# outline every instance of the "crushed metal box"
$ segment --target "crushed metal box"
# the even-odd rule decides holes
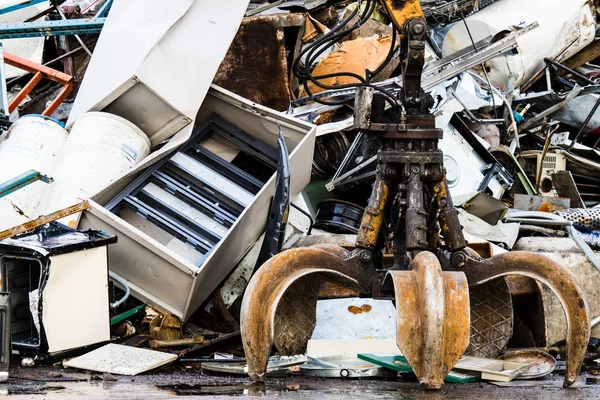
[[[87,228],[101,229],[118,235],[120,241],[109,248],[111,271],[128,283],[134,296],[163,311],[171,313],[186,321],[229,274],[263,232],[268,218],[269,207],[275,184],[275,174],[270,178],[244,209],[226,233],[199,265],[186,258],[185,252],[166,245],[164,237],[159,240],[151,234],[146,233],[108,210],[104,207],[138,177],[142,171],[129,174],[92,198],[92,208],[84,213],[79,224],[80,229]],[[282,128],[290,155],[291,175],[291,196],[295,197],[310,181],[315,133],[315,127],[272,110],[252,103],[241,97],[213,85],[198,114],[197,121],[206,121],[213,113],[242,130],[276,149],[279,126]],[[169,156],[165,151],[161,158]],[[158,157],[153,163],[161,161]],[[178,140],[176,135],[171,141]]]

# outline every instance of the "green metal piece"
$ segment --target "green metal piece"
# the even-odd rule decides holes
[[[39,180],[48,183],[52,183],[53,179],[34,170],[30,170],[22,174],[5,182],[0,184],[0,198],[4,197]]]
[[[406,358],[400,355],[379,355],[367,353],[357,355],[359,359],[370,362],[370,363],[402,373],[411,372],[413,371],[406,359]],[[479,376],[477,373],[461,372],[455,370],[451,370],[444,380],[448,383],[470,383],[479,381]]]
[[[145,308],[146,304],[142,304],[142,305],[136,307],[130,310],[111,318],[110,323],[111,326],[115,325],[121,322],[134,315],[140,311]]]

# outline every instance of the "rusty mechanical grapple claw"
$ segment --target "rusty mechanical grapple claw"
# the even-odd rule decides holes
[[[241,305],[241,331],[243,344],[248,364],[248,374],[254,380],[260,382],[264,381],[269,355],[276,336],[277,326],[291,326],[294,320],[306,321],[296,334],[294,338],[284,338],[277,347],[290,347],[286,340],[301,341],[293,347],[299,349],[305,347],[314,329],[315,310],[320,286],[327,280],[363,293],[368,292],[374,274],[362,264],[357,257],[347,257],[350,252],[338,246],[326,245],[317,245],[311,247],[291,249],[278,254],[262,265],[249,282]],[[298,295],[285,297],[288,291],[297,291]]]
[[[567,318],[567,368],[563,386],[567,387],[572,385],[578,377],[584,358],[590,334],[589,309],[583,293],[573,274],[545,256],[536,253],[514,251],[483,260],[472,257],[468,257],[462,270],[467,277],[470,286],[475,286],[503,276],[514,275],[526,276],[539,281],[548,286],[559,299],[565,311]]]
[[[469,309],[469,296],[467,280],[463,272],[443,272],[436,256],[429,252],[421,252],[415,257],[410,266],[412,270],[406,271],[389,271],[386,281],[391,278],[394,284],[397,314],[397,344],[421,383],[432,390],[442,388],[444,379],[465,351],[469,343],[470,314]]]

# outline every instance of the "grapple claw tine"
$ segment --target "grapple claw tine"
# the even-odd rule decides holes
[[[443,272],[436,256],[429,252],[420,252],[411,263],[412,271],[389,271],[388,276],[393,280],[397,312],[397,344],[421,383],[428,388],[437,389],[442,388],[444,379],[465,351],[469,343],[470,320],[468,287],[465,275],[460,272]]]
[[[543,283],[551,289],[560,301],[565,311],[567,318],[567,368],[563,386],[567,387],[572,385],[576,380],[583,362],[590,334],[589,312],[587,302],[582,290],[573,274],[545,256],[535,253],[514,251],[483,260],[468,258],[466,263],[462,270],[466,275],[470,286],[474,286],[497,278],[502,276],[519,275],[530,277]]]
[[[331,280],[361,292],[366,291],[362,288],[371,278],[356,258],[343,259],[342,256],[349,253],[344,249],[333,246],[317,246],[313,247],[290,249],[275,256],[260,267],[247,286],[241,308],[241,335],[248,366],[248,374],[254,380],[260,382],[264,381],[266,373],[268,360],[275,335],[275,320],[278,306],[284,295],[292,285],[300,280],[320,276],[324,281]],[[293,299],[286,298],[285,306],[287,315],[294,315],[289,310],[294,307]],[[308,338],[312,332],[313,327],[307,327],[310,331],[307,336]]]

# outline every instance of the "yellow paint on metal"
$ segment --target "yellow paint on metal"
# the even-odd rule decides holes
[[[425,18],[419,0],[408,0],[404,1],[392,0],[378,0],[390,17],[396,29],[402,33],[404,26],[408,20],[415,18]]]
[[[370,249],[375,248],[383,222],[385,205],[389,196],[389,187],[382,178],[378,178],[373,186],[373,190],[361,222],[356,242],[357,246]]]

